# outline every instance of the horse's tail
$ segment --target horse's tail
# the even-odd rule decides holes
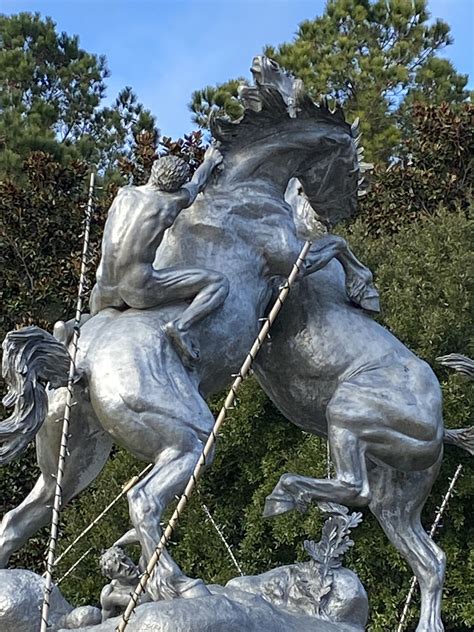
[[[461,354],[457,354],[453,353],[448,355],[437,357],[436,361],[444,366],[446,366],[455,370],[460,373],[465,377],[470,380],[474,380],[474,361],[470,358],[466,356]]]
[[[474,426],[460,429],[445,429],[444,436],[444,442],[462,448],[474,456]],[[436,358],[436,361],[443,365],[454,369],[468,379],[474,380],[474,361],[466,356],[454,353]]]
[[[14,407],[12,416],[0,422],[0,466],[5,465],[22,453],[39,430],[47,414],[48,404],[46,383],[53,389],[67,385],[70,357],[65,346],[59,342],[50,334],[36,326],[30,326],[19,330],[8,332],[3,344],[2,374],[7,383],[8,389],[7,395],[3,399],[3,404],[7,407]]]
[[[445,429],[444,434],[444,443],[454,445],[465,450],[474,457],[474,426],[460,429]]]

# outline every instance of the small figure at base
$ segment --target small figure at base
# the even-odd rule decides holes
[[[100,559],[101,571],[106,578],[112,580],[102,590],[100,597],[100,601],[102,610],[102,621],[120,614],[124,611],[130,600],[130,596],[139,580],[140,574],[139,568],[134,563],[124,552],[119,546],[114,546],[103,553]],[[141,604],[151,600],[145,593],[141,598]]]

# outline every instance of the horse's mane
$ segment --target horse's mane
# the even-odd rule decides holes
[[[255,140],[255,135],[267,125],[276,125],[291,118],[332,125],[338,127],[352,137],[358,130],[358,121],[356,127],[350,125],[346,120],[341,105],[337,102],[334,108],[330,108],[328,100],[324,98],[317,104],[305,93],[299,94],[296,111],[292,117],[292,106],[287,103],[278,88],[270,84],[258,84],[254,86],[244,86],[239,99],[244,106],[244,115],[235,121],[225,116],[211,115],[210,126],[213,136],[223,144],[228,149],[244,145],[250,139]]]
[[[238,120],[231,120],[228,116],[211,115],[210,126],[213,136],[228,148],[245,143],[250,138],[255,140],[255,134],[266,125],[274,125],[291,118],[328,124],[338,127],[354,138],[358,137],[359,129],[358,122],[352,126],[347,122],[341,105],[337,101],[331,109],[328,99],[324,96],[318,104],[308,95],[301,80],[284,70],[274,61],[264,56],[259,56],[253,59],[252,71],[255,85],[240,85],[238,100],[243,107],[244,113]]]
[[[210,127],[213,137],[220,142],[222,149],[225,153],[237,151],[260,138],[266,137],[271,129],[282,129],[282,125],[291,120],[326,125],[345,133],[352,142],[352,150],[355,161],[357,174],[352,169],[351,180],[355,178],[355,186],[350,188],[353,196],[361,195],[366,191],[367,183],[364,174],[371,169],[372,165],[363,162],[363,149],[360,143],[360,130],[358,118],[351,124],[346,120],[341,104],[335,101],[333,108],[325,96],[317,104],[306,91],[302,81],[283,69],[274,61],[264,56],[260,56],[253,59],[252,72],[255,85],[241,85],[238,99],[243,108],[243,114],[238,120],[232,120],[228,117],[213,113],[210,118]]]

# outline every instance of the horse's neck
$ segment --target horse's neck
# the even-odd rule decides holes
[[[224,272],[230,260],[240,269],[253,265],[255,270],[264,265],[263,253],[271,229],[284,226],[286,230],[295,232],[291,209],[277,190],[264,181],[254,181],[248,185],[244,183],[229,191],[219,183],[209,186],[203,195],[199,196],[191,207],[180,214],[166,234],[157,252],[154,265],[158,268],[173,266],[195,266],[218,270]]]
[[[219,234],[227,248],[230,240],[246,239],[249,234],[254,234],[254,239],[248,243],[250,247],[257,246],[258,238],[263,225],[286,226],[289,231],[296,232],[291,208],[284,199],[284,188],[274,184],[270,179],[261,178],[236,183],[230,188],[227,182],[220,180],[208,186],[203,194],[199,196],[191,207],[179,215],[169,234],[177,240],[181,238],[186,241],[195,238],[202,246],[207,239],[217,239]]]
[[[293,177],[301,160],[293,150],[269,144],[269,146],[255,148],[251,146],[229,154],[225,159],[225,168],[218,176],[216,187],[228,192],[241,190],[247,187],[252,188],[252,193],[270,195],[279,199],[283,199],[289,180]]]

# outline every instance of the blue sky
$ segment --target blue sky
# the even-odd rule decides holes
[[[326,0],[35,0],[0,0],[0,11],[7,14],[23,11],[38,11],[53,18],[60,30],[79,35],[81,46],[89,52],[105,54],[112,74],[107,81],[109,99],[113,98],[122,87],[129,85],[135,90],[140,101],[154,113],[163,134],[176,137],[192,129],[191,116],[187,106],[193,90],[238,76],[248,76],[252,57],[261,52],[264,45],[291,41],[301,21],[321,15]],[[457,70],[470,75],[470,88],[474,88],[474,49],[473,44],[474,0],[428,0],[432,16],[444,19],[450,26],[455,42],[443,54],[452,60]]]

